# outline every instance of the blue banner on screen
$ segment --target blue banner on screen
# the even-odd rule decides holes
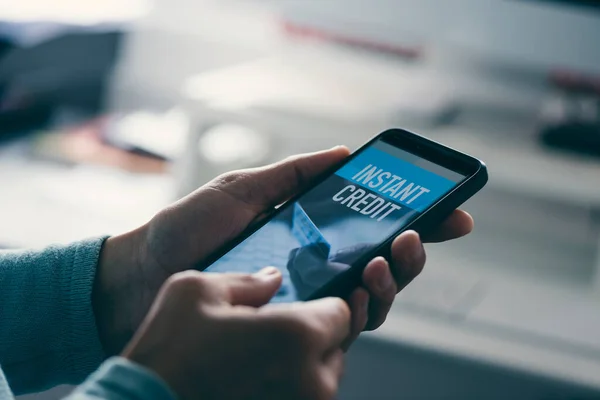
[[[404,227],[461,181],[463,176],[383,142],[376,142],[370,147],[363,150],[347,164],[280,212],[266,224],[205,270],[211,272],[255,272],[267,266],[276,266],[281,272],[284,278],[281,288],[271,302],[291,302],[311,298],[312,294]]]
[[[356,192],[358,187],[402,206],[406,206],[417,211],[422,211],[451,189],[457,183],[445,178],[374,148],[369,148],[362,152],[350,163],[341,168],[336,174],[352,183],[345,192],[345,198]],[[360,191],[356,196],[361,195]]]

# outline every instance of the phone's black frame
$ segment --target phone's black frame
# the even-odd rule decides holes
[[[251,225],[236,239],[207,259],[198,269],[203,270],[207,268],[299,199],[306,193],[322,182],[344,165],[352,161],[359,153],[379,140],[438,165],[465,176],[455,187],[421,213],[412,221],[395,232],[372,251],[366,254],[354,263],[346,272],[342,273],[311,295],[307,300],[331,296],[346,298],[354,288],[360,285],[362,272],[367,263],[376,256],[382,256],[389,260],[390,255],[391,243],[397,235],[406,230],[414,230],[423,235],[437,226],[457,208],[481,189],[488,180],[487,167],[481,160],[404,129],[393,128],[378,134],[346,158],[327,170],[316,179],[311,186],[287,201],[260,222]]]

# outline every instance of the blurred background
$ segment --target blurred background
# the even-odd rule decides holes
[[[0,11],[0,247],[30,247],[125,231],[143,223],[160,209],[223,171],[271,162],[291,154],[344,144],[353,149],[390,125],[407,128],[483,159],[489,165],[490,181],[485,190],[464,206],[475,217],[476,229],[471,236],[449,244],[427,246],[429,264],[421,276],[401,294],[384,327],[363,337],[351,352],[340,399],[451,398],[472,399],[577,399],[600,397],[600,44],[600,4],[596,1],[476,0],[238,0],[108,0],[93,3],[77,1],[1,0]],[[60,388],[32,398],[56,399],[69,388]]]

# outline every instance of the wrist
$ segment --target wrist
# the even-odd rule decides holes
[[[118,353],[133,334],[137,326],[135,322],[135,315],[136,303],[139,296],[140,274],[142,270],[145,250],[145,235],[146,227],[144,226],[130,232],[108,238],[104,243],[101,251],[96,273],[92,295],[92,303],[99,337],[106,354],[110,356]]]

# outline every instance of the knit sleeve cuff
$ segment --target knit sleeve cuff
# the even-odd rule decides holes
[[[77,383],[82,381],[106,359],[99,337],[92,305],[92,293],[96,271],[102,247],[107,237],[101,237],[84,240],[76,243],[72,266],[61,271],[62,277],[64,317],[65,318],[64,333],[65,342],[69,348],[63,354],[65,365],[70,371],[69,376],[72,383]]]
[[[92,375],[68,397],[64,400],[106,399],[119,400],[176,400],[176,396],[162,379],[158,375],[151,371],[122,357],[113,357],[109,359]]]

